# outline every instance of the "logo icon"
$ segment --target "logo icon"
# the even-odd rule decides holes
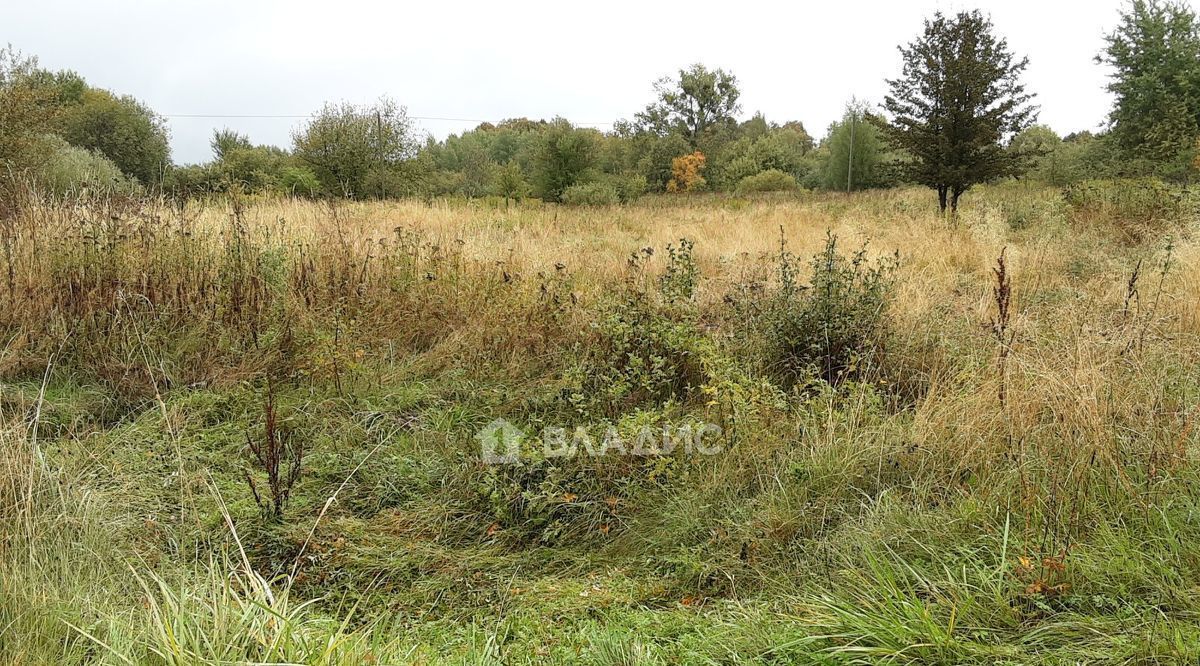
[[[477,433],[476,438],[480,443],[482,459],[486,464],[519,464],[519,458],[520,446],[525,437],[525,433],[521,429],[502,418],[498,418],[490,423]]]

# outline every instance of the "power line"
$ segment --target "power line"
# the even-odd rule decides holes
[[[165,117],[170,118],[203,118],[212,119],[235,118],[306,118],[310,115],[248,114],[160,114]]]
[[[313,114],[160,114],[167,118],[204,119],[296,119],[311,118]],[[488,123],[495,124],[500,121],[479,119],[425,116],[406,116],[413,120],[455,122]],[[612,125],[612,122],[581,122],[574,125],[587,126]]]

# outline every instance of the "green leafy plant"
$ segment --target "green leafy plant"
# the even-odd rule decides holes
[[[678,246],[668,245],[667,249],[668,259],[666,268],[663,274],[659,279],[660,292],[665,301],[673,303],[690,301],[693,297],[699,280],[699,271],[696,261],[694,250],[694,242],[685,238],[680,240]]]
[[[1184,208],[1183,191],[1170,187],[1160,180],[1152,178],[1110,180],[1087,180],[1069,185],[1063,189],[1063,197],[1069,207],[1078,212],[1098,214],[1123,223],[1144,222],[1175,218]]]
[[[888,308],[898,259],[894,257],[871,261],[867,256],[865,245],[848,256],[838,252],[838,238],[831,233],[827,237],[824,249],[813,257],[810,263],[810,276],[808,285],[798,283],[796,259],[782,244],[777,260],[778,286],[772,291],[754,295],[749,289],[739,298],[733,298],[738,319],[762,340],[761,354],[768,373],[784,385],[791,386],[817,380],[833,384],[862,376],[882,351],[888,328]]]
[[[706,374],[702,360],[708,340],[697,329],[693,322],[676,320],[661,314],[646,294],[632,293],[607,305],[592,327],[592,336],[581,362],[569,373],[576,388],[571,393],[571,401],[577,409],[584,412],[614,415],[636,405],[653,405],[686,399],[706,382]]]

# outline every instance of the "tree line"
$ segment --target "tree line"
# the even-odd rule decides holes
[[[509,119],[437,140],[421,136],[403,107],[388,97],[369,105],[327,104],[294,132],[290,148],[254,144],[249,137],[227,129],[214,132],[211,159],[202,165],[172,165],[165,120],[135,98],[94,87],[73,71],[50,72],[11,48],[0,50],[0,159],[7,181],[20,173],[57,196],[90,190],[139,192],[150,188],[183,197],[226,192],[276,192],[308,197],[386,198],[399,196],[532,197],[563,203],[612,204],[630,201],[647,192],[751,192],[808,189],[855,190],[916,183],[936,190],[941,210],[956,210],[960,197],[973,185],[1007,178],[1029,178],[1059,186],[1086,179],[1149,176],[1186,183],[1200,166],[1200,23],[1187,4],[1166,0],[1133,0],[1123,9],[1096,62],[1110,67],[1114,102],[1104,131],[1060,135],[1036,122],[1038,109],[1020,79],[1029,61],[1013,53],[980,11],[932,15],[914,41],[899,47],[902,67],[878,108],[854,99],[817,142],[799,120],[772,121],[758,113],[743,121],[740,84],[733,73],[696,64],[655,82],[653,101],[606,132],[573,125],[565,119]]]

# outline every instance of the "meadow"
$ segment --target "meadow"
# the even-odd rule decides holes
[[[1189,196],[1135,183],[1095,181],[1062,189],[1017,182],[972,189],[955,218],[940,215],[928,190],[736,195],[652,195],[625,206],[576,207],[492,198],[349,202],[234,195],[202,201],[42,200],[32,193],[3,220],[0,327],[0,663],[117,664],[490,664],[1193,663],[1200,658],[1200,412],[1200,242]],[[522,442],[519,465],[486,465],[476,434],[497,417],[523,428],[598,426],[629,434],[665,424],[713,423],[721,430],[718,453],[547,457],[535,440]]]

